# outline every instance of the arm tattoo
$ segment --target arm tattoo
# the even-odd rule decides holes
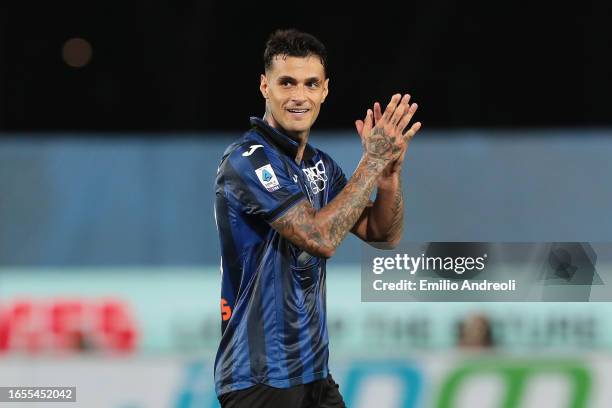
[[[312,219],[317,212],[307,200],[303,200],[294,206],[285,214],[276,220],[270,225],[300,248],[317,253],[325,250],[327,244],[323,238],[322,234],[314,226]]]
[[[399,242],[402,236],[403,228],[403,198],[401,180],[398,180],[397,184],[392,189],[378,190],[376,199],[372,206],[367,213],[367,218],[365,221],[365,228],[361,230],[356,230],[356,234],[362,239],[372,244],[377,243],[376,247],[387,248],[393,248],[395,244]]]
[[[290,209],[286,213],[271,224],[280,234],[302,249],[316,256],[330,256],[357,221],[366,206],[369,202],[369,198],[378,178],[387,163],[384,159],[365,155],[350,180],[341,192],[328,204],[317,212],[308,202],[304,200]],[[380,149],[391,149],[390,145],[385,147],[382,143]]]
[[[401,181],[394,195],[393,203],[391,212],[392,216],[387,235],[387,240],[390,241],[398,240],[401,238],[403,227],[403,196],[402,192]]]

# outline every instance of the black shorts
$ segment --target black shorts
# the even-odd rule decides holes
[[[287,388],[277,388],[262,384],[258,384],[248,388],[227,393],[218,397],[222,408],[341,408],[347,408],[339,391],[339,386],[334,381],[330,374],[327,378],[310,383]]]

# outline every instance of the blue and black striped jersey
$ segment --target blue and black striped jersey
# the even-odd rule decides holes
[[[217,394],[243,389],[259,383],[281,388],[307,383],[326,377],[328,372],[328,337],[326,323],[325,279],[327,261],[310,255],[282,237],[269,224],[301,200],[308,199],[315,209],[319,209],[332,200],[347,183],[341,168],[325,153],[307,144],[301,165],[294,163],[298,144],[259,118],[251,118],[252,128],[226,150],[221,160],[216,179],[215,214],[222,252],[221,269],[222,282],[221,297],[222,337],[215,361],[215,382]]]

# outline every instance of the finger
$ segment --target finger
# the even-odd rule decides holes
[[[404,135],[404,138],[406,142],[407,144],[421,128],[421,122],[415,122],[411,127]]]
[[[403,101],[406,105],[409,105],[409,102],[411,98],[411,95],[409,94],[405,94]]]
[[[365,123],[361,120],[356,120],[355,122],[355,126],[358,133],[361,138],[363,139],[362,132],[364,124]]]
[[[416,103],[412,103],[414,104],[410,105],[406,113],[401,120],[398,125],[398,127],[403,134],[410,121],[417,110],[418,109],[418,105]]]
[[[368,109],[364,123],[364,125],[362,131],[363,138],[367,137],[370,133],[372,129],[373,125],[373,113],[371,109]]]
[[[405,96],[400,102],[397,107],[392,116],[390,122],[389,120],[390,125],[394,127],[398,125],[405,113],[409,108],[407,104],[403,101],[405,101]]]
[[[382,122],[387,123],[391,118],[401,98],[401,94],[397,94],[393,95],[390,101],[385,110],[381,119]]]
[[[375,101],[374,108],[374,118],[375,122],[374,123],[376,124],[381,120],[382,116],[381,106],[380,103],[376,102]]]

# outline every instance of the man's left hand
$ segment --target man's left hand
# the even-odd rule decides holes
[[[379,178],[378,183],[378,188],[391,188],[399,182],[399,177],[401,173],[401,169],[409,141],[411,140],[407,139],[402,148],[403,150],[399,158],[394,161],[389,163]],[[410,95],[406,94],[402,99],[401,103],[409,105],[409,108],[408,114],[411,120],[418,107],[417,103],[409,104]],[[381,107],[379,103],[375,101],[373,110],[374,116],[374,125],[381,119],[382,115]],[[356,120],[355,125],[358,133],[363,141],[363,137],[362,133],[364,125],[364,121],[360,120]]]

